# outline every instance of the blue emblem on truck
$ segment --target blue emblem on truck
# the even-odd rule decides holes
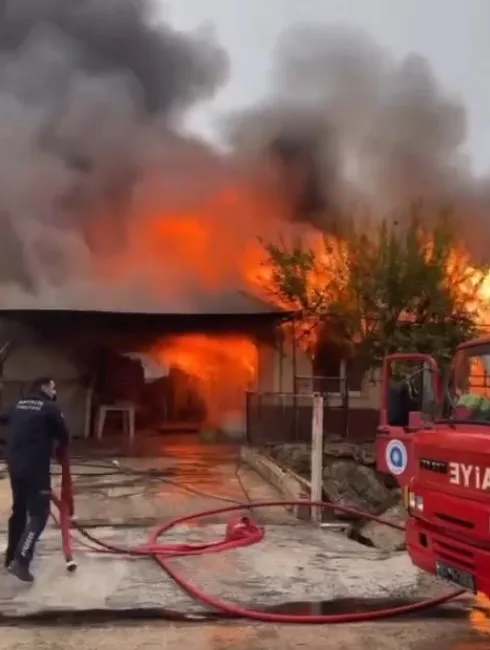
[[[386,447],[385,458],[389,471],[395,475],[400,475],[406,470],[408,462],[408,454],[404,443],[398,440],[391,440]]]

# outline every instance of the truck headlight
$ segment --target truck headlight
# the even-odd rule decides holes
[[[410,513],[414,514],[417,512],[422,513],[424,510],[424,501],[423,497],[409,490],[408,499],[408,509]]]

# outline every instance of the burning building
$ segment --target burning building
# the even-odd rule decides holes
[[[464,140],[464,107],[440,87],[427,64],[415,56],[397,63],[365,36],[347,30],[295,29],[280,42],[272,92],[263,104],[234,116],[227,122],[230,151],[221,153],[181,129],[187,109],[212,97],[228,78],[227,54],[204,33],[182,34],[156,21],[146,0],[0,0],[0,306],[2,310],[3,402],[16,398],[34,375],[52,373],[60,385],[60,397],[76,436],[90,431],[98,405],[129,400],[138,405],[141,422],[218,419],[235,412],[246,388],[285,392],[297,389],[295,376],[312,377],[312,364],[300,353],[290,353],[277,325],[292,315],[265,299],[262,240],[341,232],[342,216],[354,201],[365,201],[374,209],[391,207],[416,194],[434,201],[450,199],[481,223],[486,194],[482,183],[472,178],[459,151]],[[332,360],[336,372],[341,373],[342,359]]]
[[[186,430],[209,426],[231,430],[239,434],[243,433],[245,393],[256,388],[260,375],[264,376],[264,358],[261,350],[275,345],[277,326],[291,315],[255,301],[244,299],[241,308],[236,312],[185,314],[67,310],[6,310],[3,315],[2,332],[4,358],[2,372],[3,386],[2,401],[9,403],[20,397],[30,382],[45,372],[56,378],[60,400],[73,437],[88,437],[98,426],[97,420],[103,408],[131,406],[135,409],[138,427],[157,428],[184,426]]]

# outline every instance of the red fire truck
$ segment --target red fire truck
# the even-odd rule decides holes
[[[465,343],[458,348],[453,361],[450,377],[443,383],[435,360],[430,356],[419,354],[394,354],[385,359],[383,371],[381,418],[377,439],[377,470],[394,475],[405,492],[409,515],[406,527],[407,548],[414,565],[472,592],[482,592],[490,597],[490,336]],[[392,368],[403,365],[406,379],[397,380]],[[415,370],[407,374],[408,364],[414,364]]]

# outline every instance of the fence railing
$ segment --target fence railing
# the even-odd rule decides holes
[[[291,414],[300,414],[304,442],[308,444],[310,459],[309,481],[310,485],[310,498],[315,501],[322,501],[323,488],[324,414],[324,399],[320,394],[254,393],[249,393],[247,397],[247,438],[249,444],[256,442],[259,446],[278,444],[284,441],[290,441],[295,425]],[[318,525],[322,522],[322,507],[311,507],[311,520]],[[274,402],[275,408],[271,408],[270,401]],[[258,434],[256,438],[250,435],[254,433]]]
[[[323,431],[324,435],[346,437],[348,432],[349,418],[349,400],[345,382],[339,382],[339,378],[319,377],[317,383],[310,378],[299,378],[296,382],[297,390],[293,393],[267,392],[248,392],[246,398],[247,443],[253,446],[262,446],[292,443],[311,443],[312,395],[322,395]],[[314,386],[324,390],[311,390]]]
[[[246,435],[247,443],[252,446],[268,446],[289,443],[310,443],[311,439],[312,405],[312,395],[307,393],[301,394],[266,392],[249,392],[246,396]]]
[[[354,441],[370,441],[374,439],[379,421],[379,409],[354,403],[348,384],[348,378],[334,377],[299,377],[295,379],[295,391],[291,393],[273,392],[248,392],[246,398],[247,442],[253,446],[263,446],[293,443],[311,443],[312,394],[322,395],[323,421],[323,432],[325,437],[350,439]]]

